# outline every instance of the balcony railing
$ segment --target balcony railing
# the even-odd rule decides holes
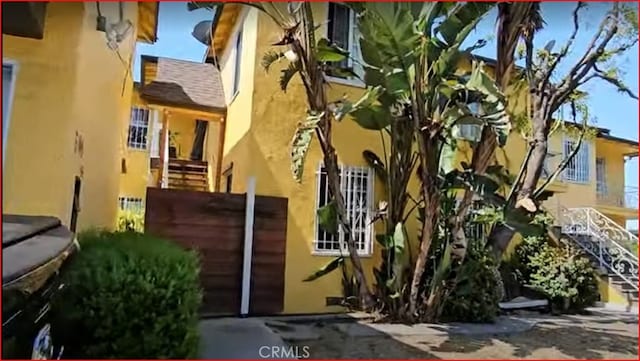
[[[624,187],[624,190],[606,190],[598,189],[598,193],[597,195],[599,204],[603,205],[619,207],[623,207],[633,209],[638,209],[638,187]]]

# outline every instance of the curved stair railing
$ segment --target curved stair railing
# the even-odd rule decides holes
[[[634,290],[638,292],[638,258],[637,254],[638,244],[638,237],[622,227],[598,211],[592,208],[560,208],[560,223],[563,234],[570,236],[575,243],[598,260],[600,267],[604,268],[620,277],[623,281],[631,286]]]

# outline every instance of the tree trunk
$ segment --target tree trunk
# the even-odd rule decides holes
[[[425,199],[424,220],[422,224],[422,238],[420,241],[420,251],[413,273],[413,278],[411,281],[411,291],[409,303],[409,317],[414,317],[417,311],[418,299],[420,292],[420,287],[422,283],[422,277],[427,264],[427,260],[429,256],[429,250],[431,247],[431,241],[433,237],[434,229],[438,220],[438,200],[437,189],[429,183],[422,187],[425,194]]]
[[[526,166],[523,180],[521,184],[515,184],[514,187],[519,187],[517,202],[514,210],[510,204],[506,206],[512,209],[504,211],[510,212],[518,211],[518,208],[523,208],[529,212],[535,212],[538,206],[531,197],[537,186],[543,169],[548,145],[547,140],[549,129],[542,111],[544,108],[540,98],[532,94],[533,114],[531,119],[532,125],[533,139],[531,142],[531,156],[526,159]],[[515,230],[503,224],[498,224],[493,227],[487,245],[491,250],[496,260],[500,261],[510,242],[516,232]]]
[[[415,266],[411,286],[410,297],[409,318],[413,318],[416,314],[419,295],[423,277],[435,228],[438,220],[439,208],[439,195],[435,181],[431,176],[426,168],[423,164],[422,173],[422,191],[424,196],[425,206],[424,218],[421,232],[420,251]]]
[[[352,263],[354,275],[358,284],[360,302],[363,309],[368,311],[373,305],[373,301],[371,292],[368,286],[360,258],[357,252],[357,248],[351,231],[351,224],[348,218],[345,203],[341,191],[339,175],[339,171],[337,163],[337,156],[334,149],[331,147],[324,157],[324,162],[328,177],[328,184],[336,204],[339,224],[341,225],[345,241],[347,245],[350,259]]]
[[[537,185],[541,175],[548,147],[547,142],[547,126],[543,115],[538,111],[534,111],[532,119],[533,137],[532,144],[533,150],[527,165],[524,179],[518,195],[518,203],[525,207],[528,211],[533,212],[537,209],[537,205],[532,210],[524,201],[527,200],[533,201],[531,197]],[[537,104],[534,100],[534,109],[539,109]]]
[[[489,247],[494,258],[499,264],[501,260],[503,255],[507,248],[516,232],[514,228],[510,228],[503,224],[496,224],[492,229],[490,234],[488,238],[489,240],[487,246]]]

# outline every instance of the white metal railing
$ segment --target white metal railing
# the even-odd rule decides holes
[[[634,290],[638,291],[638,237],[633,234],[593,208],[560,208],[560,223],[563,234],[570,236],[575,243],[598,260],[599,266],[617,275],[628,284],[632,286]]]
[[[605,205],[628,208],[633,209],[638,209],[638,187],[634,187],[628,186],[618,190],[612,190],[604,185],[598,188],[597,197],[599,203]]]
[[[638,197],[638,187],[625,187],[625,193],[624,195],[625,205],[627,208],[638,209],[639,198]]]

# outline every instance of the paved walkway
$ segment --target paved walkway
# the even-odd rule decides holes
[[[294,359],[304,356],[303,351],[294,346],[289,346],[276,334],[259,319],[251,318],[221,318],[200,321],[201,349],[200,358],[205,359]]]
[[[294,359],[317,358],[487,358],[630,358],[637,359],[637,330],[638,315],[601,309],[591,309],[592,315],[555,316],[533,313],[499,317],[494,324],[468,324],[464,323],[403,325],[399,324],[371,323],[356,316],[349,320],[344,317],[317,317],[307,320],[300,317],[258,318],[224,318],[204,320],[200,323],[202,359]]]

